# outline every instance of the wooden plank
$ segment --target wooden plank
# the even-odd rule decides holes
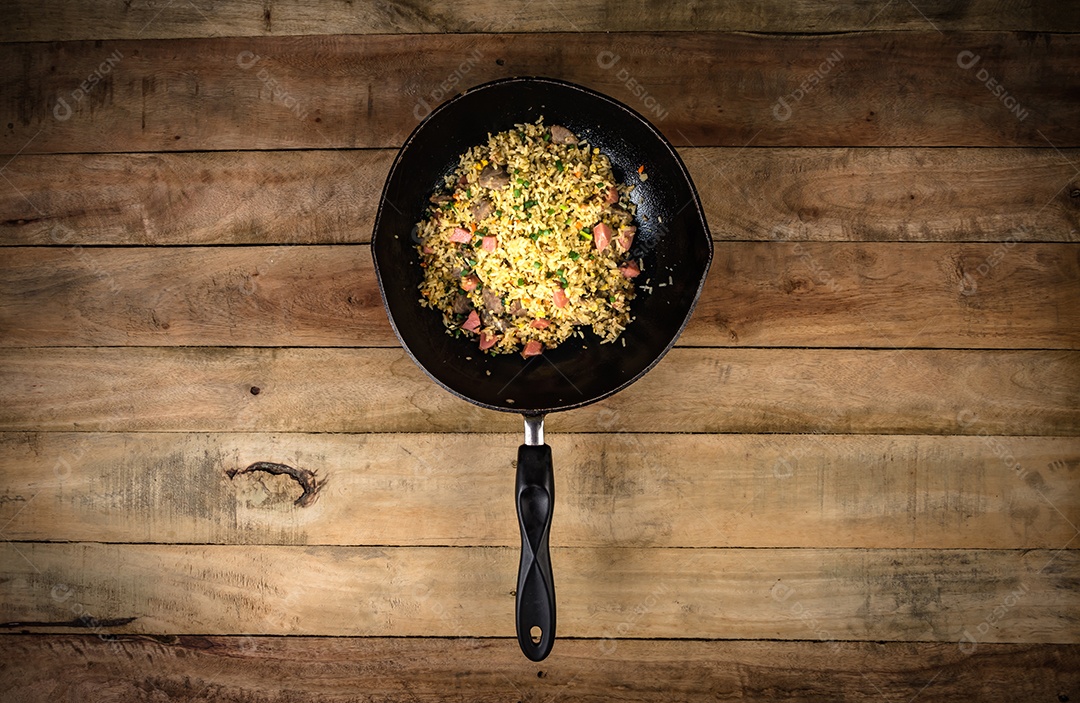
[[[922,149],[864,148],[750,149],[685,149],[681,151],[701,195],[714,240],[949,241],[1080,241],[1080,184],[1074,164],[1080,163],[1080,153],[1074,150],[1032,149]]]
[[[140,245],[353,243],[370,239],[379,197],[395,152],[387,150],[223,152],[19,156],[3,172],[9,183],[0,183],[0,226],[4,245],[23,244],[68,245],[119,244]]]
[[[554,549],[551,556],[559,597],[560,637],[919,641],[958,643],[969,632],[976,645],[981,642],[1077,643],[1080,596],[1073,586],[1080,575],[1080,552],[1039,550],[654,549],[600,547]],[[73,632],[73,621],[84,615],[97,621],[102,632],[129,633],[374,636],[513,637],[514,588],[519,557],[517,548],[336,547],[107,545],[88,543],[8,543],[0,547],[0,557],[8,566],[0,590],[0,622],[10,631]]]
[[[554,456],[558,497],[551,539],[555,546],[964,548],[971,549],[1055,548],[1070,541],[1080,520],[1080,439],[1029,437],[922,437],[904,436],[551,434]],[[520,542],[512,497],[513,460],[521,437],[510,435],[364,435],[121,433],[0,433],[0,520],[6,540],[244,544],[514,546]],[[325,486],[308,508],[294,505],[302,490],[290,477],[251,473],[227,479],[227,473],[261,460],[313,471]]]
[[[875,30],[991,30],[1065,32],[1080,30],[1080,13],[1072,4],[1024,0],[1003,5],[987,0],[972,1],[960,9],[948,3],[889,3],[881,7],[871,3],[836,4],[818,0],[676,4],[647,0],[628,6],[608,0],[556,0],[540,4],[517,1],[466,0],[442,7],[403,3],[364,3],[359,5],[295,0],[215,2],[204,0],[165,6],[146,0],[117,4],[64,0],[13,0],[7,9],[7,21],[0,29],[0,41],[53,41],[88,39],[185,38],[189,37],[346,34],[496,32],[668,31],[829,32]]]
[[[1080,649],[1074,645],[981,644],[969,654],[952,644],[631,640],[558,640],[551,658],[536,666],[525,663],[513,640],[499,639],[242,637],[190,636],[159,638],[122,637],[109,642],[90,635],[0,636],[0,667],[11,699],[31,703],[94,698],[106,690],[117,700],[143,700],[148,691],[167,693],[169,700],[194,701],[209,696],[224,703],[278,703],[287,684],[290,703],[341,703],[356,701],[357,690],[378,701],[440,701],[452,696],[476,702],[505,702],[509,691],[522,700],[609,701],[616,691],[620,700],[669,702],[676,691],[680,701],[815,701],[862,700],[925,701],[1018,700],[1061,701],[1080,696]]]
[[[941,33],[931,31],[882,36],[874,33],[797,36],[709,33],[657,34],[403,35],[167,40],[0,44],[0,113],[0,152],[8,154],[255,149],[384,147],[399,145],[430,109],[451,94],[498,77],[550,74],[600,90],[650,115],[669,138],[681,146],[1080,146],[1080,104],[1073,89],[1080,74],[1080,37],[1057,33],[1037,42],[1020,33]],[[981,72],[1007,88],[1009,100],[988,88]]]
[[[1080,434],[1080,353],[1059,351],[675,349],[640,382],[603,402],[550,417],[551,431],[714,432],[1060,435]],[[0,349],[0,381],[7,397],[0,409],[0,430],[156,431],[443,432],[520,432],[520,417],[479,408],[437,388],[400,349],[115,348]]]
[[[691,346],[750,346],[891,347],[903,344],[955,348],[1080,348],[1080,244],[856,244],[763,242],[718,245],[712,271],[695,314],[679,343]],[[0,268],[0,346],[351,346],[398,347],[379,294],[368,246],[197,248],[9,248]]]
[[[714,240],[901,241],[1080,241],[1080,217],[1072,184],[1080,150],[1025,149],[697,148],[679,150],[700,192]],[[212,152],[139,154],[21,155],[3,170],[8,183],[0,186],[0,245],[331,244],[369,242],[380,192],[395,153],[391,150]]]

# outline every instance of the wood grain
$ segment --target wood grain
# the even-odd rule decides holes
[[[1080,648],[1074,645],[981,644],[968,655],[953,644],[932,643],[559,640],[551,658],[538,665],[526,664],[510,639],[288,638],[196,636],[149,638],[124,636],[110,642],[88,635],[0,636],[0,673],[4,674],[6,700],[34,703],[62,700],[131,701],[158,695],[176,701],[213,700],[225,703],[352,703],[360,690],[374,700],[393,702],[442,701],[452,697],[485,703],[505,703],[508,691],[527,701],[551,700],[599,703],[615,696],[627,701],[686,701],[712,703],[718,700],[747,702],[868,700],[970,701],[975,700],[1060,701],[1080,696]]]
[[[1080,431],[1080,353],[1047,351],[676,349],[638,383],[603,402],[550,417],[550,431],[722,432],[1077,435]],[[0,379],[7,399],[0,409],[0,430],[155,431],[442,432],[519,432],[519,416],[483,410],[441,390],[399,349],[122,348],[0,350]]]
[[[1080,184],[1072,163],[1080,162],[1080,150],[1029,149],[695,148],[679,149],[700,193],[714,240],[869,241],[1080,241]],[[338,244],[369,242],[380,193],[395,152],[388,150],[304,151],[57,155],[21,155],[6,166],[0,190],[0,245]]]
[[[671,141],[681,146],[1080,146],[1080,106],[1075,89],[1080,72],[1080,36],[1055,33],[1037,41],[1027,34],[941,33],[930,31],[898,35],[867,33],[798,36],[707,33],[653,34],[397,35],[0,44],[0,126],[0,152],[8,154],[257,149],[386,147],[399,145],[430,109],[458,91],[502,76],[547,75],[592,87],[651,115]],[[1005,106],[980,77],[980,69],[1022,100]],[[959,66],[961,51],[984,57],[981,68]]]
[[[369,241],[381,191],[395,152],[387,150],[224,152],[18,156],[3,172],[9,183],[0,182],[0,226],[4,245],[19,244],[67,245],[120,244],[139,245],[356,243]]]
[[[184,38],[188,37],[347,34],[496,32],[669,31],[827,32],[876,30],[999,30],[1064,32],[1080,30],[1080,12],[1071,4],[1026,0],[1003,5],[987,0],[978,0],[959,6],[948,2],[896,3],[855,3],[839,5],[820,0],[680,4],[651,0],[636,3],[633,10],[611,0],[556,0],[540,4],[523,1],[466,0],[443,5],[409,2],[365,3],[359,4],[294,0],[212,2],[204,0],[165,6],[146,0],[135,0],[122,5],[68,0],[12,0],[7,10],[9,20],[0,27],[0,41],[48,41],[90,39]]]
[[[918,641],[957,643],[969,632],[974,642],[1077,644],[1080,596],[1073,587],[1080,572],[1080,551],[1027,550],[657,549],[594,547],[553,549],[551,558],[559,593],[559,637]],[[0,557],[8,566],[0,590],[0,621],[10,631],[73,632],[73,621],[85,615],[101,632],[124,633],[467,637],[512,637],[518,548],[433,548],[108,545],[85,543],[0,545]]]
[[[1080,348],[1080,244],[848,244],[766,242],[717,245],[711,272],[697,310],[679,343],[688,346],[946,347],[957,348]],[[131,346],[343,346],[398,347],[379,294],[369,248],[365,245],[198,248],[10,248],[0,266],[0,347],[102,345]]]
[[[1076,534],[1080,518],[1080,439],[1032,437],[917,437],[909,436],[552,434],[548,441],[553,448],[558,494],[551,544],[576,547],[834,547],[999,549],[1060,547]],[[0,433],[0,520],[6,540],[241,544],[517,546],[519,538],[512,497],[513,459],[522,437],[509,435],[407,435],[107,433]],[[314,472],[323,486],[311,507],[295,506],[302,487],[287,477],[253,473],[227,480],[227,472],[257,461],[272,461]]]

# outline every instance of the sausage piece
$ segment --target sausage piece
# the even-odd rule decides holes
[[[608,224],[601,222],[593,227],[594,242],[597,250],[602,252],[608,247],[613,235],[613,230]]]

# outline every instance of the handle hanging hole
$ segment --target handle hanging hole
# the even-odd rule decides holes
[[[530,635],[531,639],[534,644],[539,644],[542,638],[543,633],[542,629],[538,626],[533,626],[530,630]]]

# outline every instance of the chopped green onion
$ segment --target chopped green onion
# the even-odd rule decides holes
[[[533,200],[529,200],[524,202],[524,204],[523,204],[525,208],[529,208],[533,207],[537,205],[537,201]]]
[[[547,213],[547,214],[551,215],[555,213],[555,210],[552,208],[548,208]]]
[[[570,253],[569,251],[569,258],[576,261],[579,257],[579,253],[575,251],[571,251]]]
[[[564,166],[561,160],[556,160],[555,162],[555,166],[557,170],[561,172],[564,170]]]
[[[537,261],[533,262],[533,267],[536,269],[540,269],[542,266],[541,262]]]
[[[525,285],[525,283],[524,279],[520,278],[518,279],[517,280],[517,284],[519,287]]]
[[[472,197],[471,188],[467,188],[465,192],[467,198],[471,198]]]
[[[515,188],[513,192],[515,198],[517,198],[521,196],[521,189],[519,188]]]

